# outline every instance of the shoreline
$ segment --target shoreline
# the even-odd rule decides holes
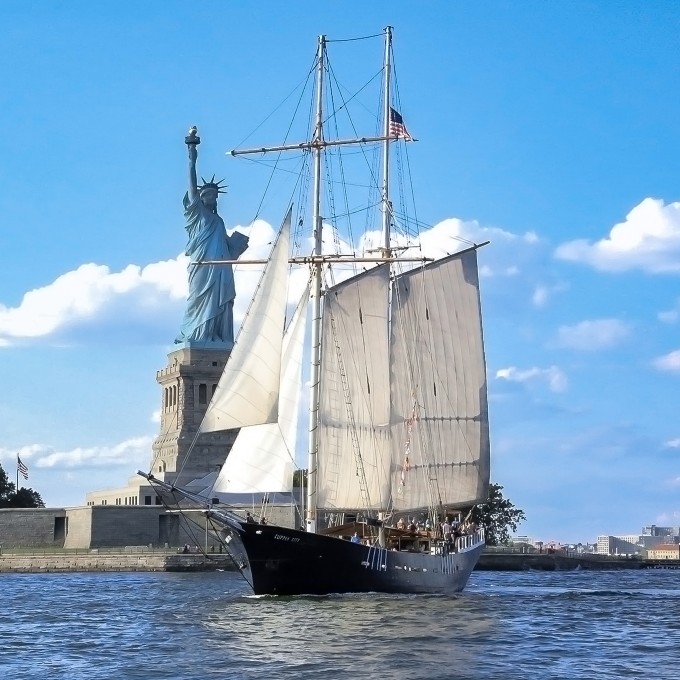
[[[559,552],[549,553],[528,553],[496,551],[487,551],[482,554],[475,568],[476,570],[499,571],[521,571],[536,570],[545,571],[604,570],[608,571],[617,570],[662,569],[680,569],[680,560],[654,560],[636,557],[630,558],[609,556],[593,554],[583,554],[579,555]]]
[[[134,550],[102,552],[96,550],[80,553],[42,553],[36,554],[8,553],[0,554],[0,573],[110,572],[140,572],[144,571],[189,572],[222,570],[227,571],[237,571],[234,564],[228,554],[160,552]],[[489,551],[482,554],[475,568],[481,571],[547,571],[647,569],[680,569],[680,560],[652,560],[637,558],[620,558],[597,555],[573,555],[558,553],[517,553],[497,551]]]

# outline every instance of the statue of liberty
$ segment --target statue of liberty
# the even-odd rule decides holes
[[[248,237],[236,231],[227,236],[223,220],[217,213],[218,194],[225,191],[220,181],[203,181],[202,186],[198,186],[196,169],[197,147],[200,142],[196,128],[192,127],[185,139],[189,154],[189,189],[183,200],[188,240],[185,252],[190,259],[188,267],[189,291],[187,306],[181,328],[175,343],[189,346],[231,348],[234,342],[233,325],[233,305],[235,297],[235,287],[231,264],[194,264],[200,262],[222,260],[236,260],[248,247]]]

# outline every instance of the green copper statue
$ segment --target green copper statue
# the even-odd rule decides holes
[[[212,264],[200,265],[192,263],[219,260],[236,260],[248,247],[248,237],[238,232],[227,235],[223,221],[217,212],[218,194],[225,192],[221,182],[210,181],[198,186],[196,169],[197,147],[200,142],[196,128],[192,126],[186,139],[189,157],[189,189],[183,200],[188,240],[185,252],[190,259],[188,267],[189,291],[187,306],[181,328],[174,343],[188,346],[229,348],[233,347],[233,305],[235,297],[235,288],[232,266],[228,264],[216,265]]]

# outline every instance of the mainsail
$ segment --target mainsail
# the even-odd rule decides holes
[[[330,289],[326,292],[323,314],[320,409],[320,422],[317,489],[317,506],[324,508],[384,508],[389,498],[389,432],[390,426],[388,332],[389,266],[383,265],[369,270]]]
[[[391,490],[395,509],[413,509],[442,506],[468,506],[486,499],[489,474],[489,446],[486,380],[476,249],[470,249],[396,276],[393,291],[391,352],[392,442]]]
[[[424,509],[430,507],[471,505],[486,498],[489,472],[489,449],[486,380],[476,250],[471,249],[397,275],[393,281],[391,315],[388,319],[389,267],[377,267],[336,286],[327,292],[323,317],[324,348],[321,371],[318,507],[326,509]]]
[[[278,409],[283,333],[286,311],[287,287],[281,283],[286,280],[288,267],[290,232],[292,209],[289,209],[272,252],[223,373],[199,429],[201,433],[219,431],[276,422]]]

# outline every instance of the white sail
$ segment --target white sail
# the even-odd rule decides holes
[[[489,475],[489,446],[486,380],[476,250],[471,249],[398,276],[393,289],[392,312],[392,493],[395,510],[405,510],[438,506],[469,505],[486,500]]]
[[[245,427],[240,430],[213,488],[214,493],[231,493],[290,492],[292,488],[300,394],[302,389],[302,363],[309,292],[308,287],[303,294],[283,339],[283,351],[281,365],[281,387],[279,395],[278,422]]]
[[[326,292],[323,315],[319,444],[318,459],[317,506],[326,509],[371,508],[384,509],[389,498],[389,434],[390,412],[389,396],[388,317],[389,266],[379,266],[340,284]]]
[[[242,325],[233,349],[199,429],[201,433],[218,431],[275,422],[277,418],[281,364],[282,340],[285,321],[287,286],[283,282],[287,279],[291,215],[289,210]]]
[[[326,294],[323,319],[319,449],[318,462],[317,506],[326,509],[418,509],[441,505],[469,505],[486,498],[489,469],[489,447],[485,365],[475,250],[469,250],[397,276],[392,291],[391,335],[388,339],[388,267],[378,267],[333,288]]]

